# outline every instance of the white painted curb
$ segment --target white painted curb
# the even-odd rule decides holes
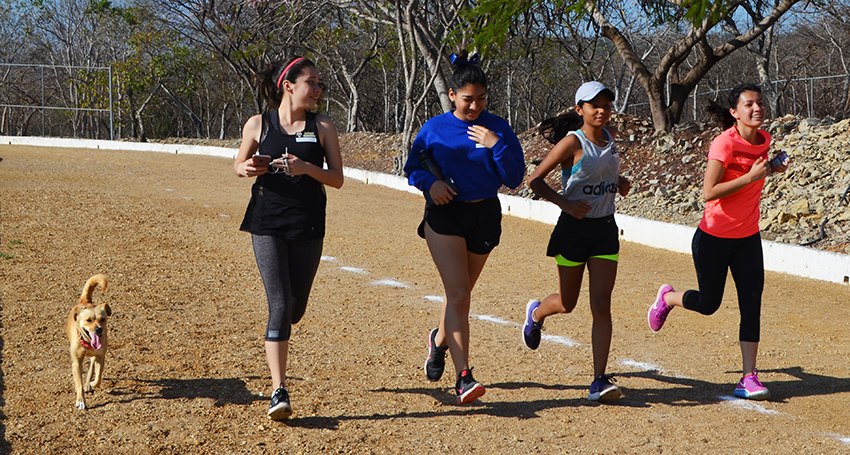
[[[850,256],[804,247],[762,240],[766,270],[837,283],[849,284],[850,278]],[[0,144],[57,147],[90,148],[108,150],[150,151],[170,153],[206,155],[234,159],[238,150],[230,148],[173,144],[160,144],[99,140],[5,136],[0,136]],[[617,214],[616,219],[623,240],[648,246],[683,253],[691,253],[691,241],[695,228]],[[499,194],[503,213],[527,219],[554,225],[560,213],[556,206],[548,202]],[[408,185],[404,177],[345,167],[344,174],[348,177],[370,184],[376,184],[403,191],[419,193],[417,189]]]

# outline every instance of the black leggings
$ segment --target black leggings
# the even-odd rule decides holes
[[[269,315],[265,336],[265,341],[288,341],[291,335],[291,325],[298,323],[304,314],[312,284],[321,259],[323,239],[296,241],[286,240],[271,236],[252,235],[252,243],[256,260],[263,282],[267,298]]]
[[[683,297],[683,307],[707,315],[713,314],[720,307],[727,277],[727,270],[731,270],[732,276],[735,282],[739,301],[740,320],[739,341],[758,342],[760,338],[760,317],[761,301],[764,284],[764,266],[760,233],[745,238],[733,239],[715,237],[697,229],[692,241],[692,249],[699,287],[699,291],[691,290],[686,291]]]

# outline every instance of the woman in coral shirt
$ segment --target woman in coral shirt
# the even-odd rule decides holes
[[[692,251],[700,290],[675,291],[669,284],[662,285],[647,315],[650,327],[654,332],[660,330],[673,307],[682,307],[708,316],[716,312],[721,303],[728,270],[732,273],[737,289],[741,317],[739,336],[743,360],[743,375],[734,392],[734,396],[756,400],[769,399],[769,391],[758,379],[756,365],[760,335],[760,320],[761,300],[764,284],[764,267],[759,225],[759,204],[765,178],[774,171],[783,172],[787,169],[787,160],[783,155],[769,162],[768,154],[771,138],[767,132],[760,129],[767,113],[759,86],[753,84],[741,84],[730,92],[728,110],[712,103],[709,110],[726,129],[712,143],[705,172],[703,193],[706,204],[703,217],[693,238]]]

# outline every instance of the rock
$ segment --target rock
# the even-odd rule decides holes
[[[803,217],[807,216],[811,213],[808,200],[802,200],[796,202],[792,204],[790,208],[793,215],[797,217]]]

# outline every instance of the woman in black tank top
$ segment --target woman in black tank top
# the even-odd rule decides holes
[[[285,381],[291,325],[297,323],[304,314],[312,283],[320,261],[325,228],[326,185],[339,189],[343,183],[343,168],[336,128],[328,117],[312,113],[322,92],[317,69],[311,61],[303,58],[293,58],[284,62],[274,62],[258,75],[261,93],[271,110],[249,118],[243,129],[243,139],[233,167],[238,177],[256,177],[251,196],[240,230],[252,233],[253,248],[268,300],[269,314],[265,335],[265,347],[274,390],[268,413],[269,419],[280,420],[287,418],[292,411]]]

